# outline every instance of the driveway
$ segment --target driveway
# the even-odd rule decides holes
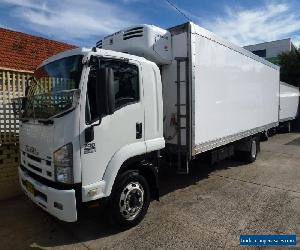
[[[10,200],[0,202],[0,229],[1,249],[26,249],[30,248],[55,249],[182,249],[240,249],[239,242],[239,234],[297,234],[299,249],[300,247],[300,134],[292,133],[276,135],[268,141],[261,144],[261,151],[255,163],[247,165],[228,160],[211,167],[198,160],[194,163],[188,176],[177,175],[171,171],[164,171],[160,179],[161,191],[160,202],[153,201],[143,222],[134,228],[123,232],[115,231],[106,223],[105,216],[98,208],[90,208],[85,210],[79,222],[69,224],[61,222],[44,212],[23,196]]]

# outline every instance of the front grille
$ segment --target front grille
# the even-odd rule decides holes
[[[23,151],[22,152],[23,155],[26,159],[26,157],[38,163],[43,163],[41,162],[45,161],[46,165],[51,166],[51,161],[49,160],[44,160],[41,158],[27,153]]]
[[[41,158],[28,154],[27,153],[27,157],[31,159],[40,163],[41,162]]]
[[[39,168],[29,163],[27,164],[28,166],[29,167],[34,170],[38,172],[42,173],[42,169]]]
[[[53,179],[52,178],[53,174],[52,161],[50,160],[44,159],[34,155],[30,154],[29,154],[26,152],[22,151],[22,156],[21,161],[24,166],[38,174],[47,178]]]

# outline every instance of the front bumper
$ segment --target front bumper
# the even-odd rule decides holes
[[[33,202],[52,215],[63,221],[70,222],[75,222],[77,219],[76,198],[74,189],[68,190],[60,190],[49,187],[37,181],[31,177],[24,171],[19,167],[19,178],[21,187],[24,192]],[[30,186],[30,189],[27,187]]]

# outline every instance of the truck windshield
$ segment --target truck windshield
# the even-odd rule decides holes
[[[33,76],[28,82],[29,86],[26,90],[26,97],[22,101],[22,112],[19,116],[24,119],[30,118],[39,119],[49,119],[61,115],[66,112],[73,109],[77,104],[79,93],[78,89],[82,70],[82,55],[76,55],[54,61],[41,67],[35,71]]]

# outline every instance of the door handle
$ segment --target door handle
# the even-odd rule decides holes
[[[142,137],[142,123],[136,123],[136,139],[141,139]]]

